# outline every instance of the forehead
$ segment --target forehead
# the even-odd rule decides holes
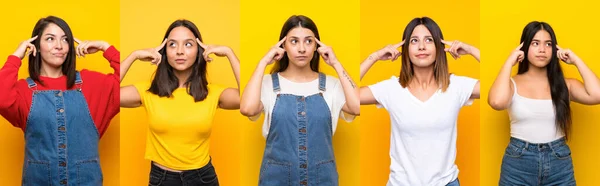
[[[544,41],[551,41],[551,37],[549,33],[545,30],[540,30],[534,35],[533,40]]]
[[[287,33],[288,38],[290,37],[294,37],[303,38],[308,37],[310,36],[315,37],[314,33],[309,29],[301,27],[296,27],[292,29]]]
[[[411,37],[416,36],[421,36],[419,37],[427,36],[431,36],[431,34],[429,30],[425,26],[421,24],[421,25],[416,26],[413,30],[412,35],[411,33]]]
[[[57,36],[64,36],[65,34],[63,30],[57,25],[53,23],[49,23],[46,27],[42,33],[43,35],[50,34]]]
[[[168,38],[174,40],[180,40],[195,39],[195,37],[191,30],[183,26],[179,26],[171,30],[171,31],[169,34]]]

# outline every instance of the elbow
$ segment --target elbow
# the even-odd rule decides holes
[[[507,104],[505,102],[495,99],[490,99],[492,98],[488,99],[488,104],[495,110],[500,111],[506,109],[507,105],[506,107]]]
[[[245,116],[248,117],[252,117],[258,115],[259,113],[258,109],[254,108],[252,108],[246,104],[241,104],[240,109],[240,113]]]

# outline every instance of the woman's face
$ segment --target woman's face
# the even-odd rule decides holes
[[[541,68],[545,67],[549,63],[552,56],[552,49],[553,43],[549,33],[545,30],[541,30],[536,33],[529,46],[527,58],[531,64],[537,67]]]
[[[408,52],[409,58],[412,64],[418,67],[427,67],[433,64],[436,58],[436,49],[433,37],[429,30],[423,25],[417,25],[414,29],[408,41],[409,45]]]
[[[314,34],[310,29],[299,27],[295,27],[288,32],[286,36],[287,38],[284,44],[284,48],[286,52],[289,59],[289,62],[293,64],[294,66],[303,67],[310,64],[317,46],[315,42],[316,38]]]
[[[44,30],[41,35],[40,40],[40,48],[39,50],[42,62],[52,67],[57,68],[61,66],[64,62],[68,55],[69,49],[69,42],[67,37],[62,29],[57,25],[53,23],[49,23]]]
[[[171,30],[167,38],[166,48],[166,52],[168,64],[174,68],[175,70],[182,71],[189,69],[197,59],[198,51],[198,45],[196,41],[196,38],[192,32],[188,28],[180,26]]]

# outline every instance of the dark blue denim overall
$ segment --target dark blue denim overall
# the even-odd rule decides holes
[[[332,144],[332,120],[331,112],[323,96],[326,89],[326,76],[320,72],[319,77],[319,87],[320,93],[308,96],[302,96],[287,94],[280,94],[280,87],[278,73],[272,74],[273,90],[277,95],[273,111],[268,135],[260,172],[259,185],[264,186],[305,185],[338,185],[338,177]]]
[[[22,179],[22,185],[29,186],[43,186],[50,185],[54,186],[69,185],[101,186],[103,181],[99,160],[98,150],[99,134],[95,126],[86,101],[81,91],[82,79],[77,71],[75,83],[76,89],[63,91],[59,90],[37,90],[37,84],[30,78],[26,79],[29,87],[33,92],[32,102],[25,129],[25,158]]]

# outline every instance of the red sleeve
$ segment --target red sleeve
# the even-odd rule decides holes
[[[14,126],[24,129],[26,121],[26,116],[29,108],[25,98],[28,89],[20,90],[19,87],[23,88],[22,86],[18,86],[18,71],[21,65],[21,59],[14,55],[10,55],[4,65],[0,71],[0,114]],[[31,91],[28,92],[31,94]]]
[[[82,90],[87,102],[92,117],[101,137],[108,127],[113,117],[119,113],[120,109],[120,84],[119,80],[120,66],[120,53],[112,46],[102,55],[110,62],[110,66],[114,69],[114,74],[104,74],[97,72],[86,70],[81,70],[81,76],[83,81]]]

